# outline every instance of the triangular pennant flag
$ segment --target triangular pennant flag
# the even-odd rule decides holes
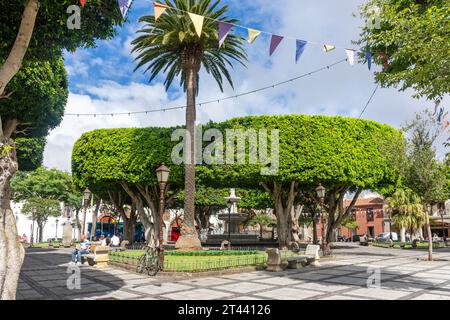
[[[304,51],[307,44],[307,41],[301,40],[296,40],[296,62],[297,64],[299,60]]]
[[[349,64],[353,66],[354,65],[355,55],[355,50],[350,49],[346,49],[345,51],[348,59]]]
[[[119,7],[122,15],[125,19],[125,17],[127,13],[129,8],[130,8],[132,1],[133,0],[119,0]]]
[[[433,115],[437,115],[436,114],[441,102],[439,101],[437,101],[435,105],[435,110]]]
[[[444,113],[444,108],[441,108],[438,116],[438,121],[440,124],[443,115]]]
[[[202,31],[203,28],[204,16],[199,15],[191,13],[188,13],[194,25],[194,27],[198,36],[201,37]]]
[[[219,48],[222,46],[231,29],[233,25],[225,22],[219,22],[218,32],[219,40]]]
[[[372,60],[372,53],[368,51],[364,51],[366,52],[364,53],[366,58],[367,58],[368,64],[368,69],[371,70]]]
[[[81,5],[84,9],[86,2],[86,0],[80,0]]]
[[[257,38],[261,33],[262,32],[254,29],[250,29],[249,27],[248,31],[249,39],[248,37],[248,41],[251,45]]]
[[[381,52],[380,54],[380,58],[383,62],[383,66],[384,70],[385,70],[389,69],[390,65],[388,61],[388,57],[386,53],[385,52]]]
[[[326,44],[325,43],[324,48],[323,46],[325,52],[329,52],[335,49],[335,46],[334,45]]]
[[[270,57],[273,54],[281,42],[284,38],[283,36],[273,35],[272,35],[270,47]]]
[[[155,21],[157,21],[160,16],[165,12],[168,7],[168,6],[165,5],[160,3],[154,2],[154,11]]]

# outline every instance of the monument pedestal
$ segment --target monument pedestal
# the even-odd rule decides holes
[[[72,227],[70,223],[66,223],[63,227],[63,238],[62,243],[65,248],[67,248],[71,246],[72,244]]]

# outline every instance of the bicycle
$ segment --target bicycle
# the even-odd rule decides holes
[[[143,273],[146,269],[149,276],[156,276],[158,272],[162,269],[161,264],[160,257],[159,253],[160,251],[159,247],[147,247],[144,255],[141,256],[138,261],[137,270],[136,268],[137,273]]]

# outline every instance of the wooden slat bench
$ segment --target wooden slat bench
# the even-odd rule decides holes
[[[90,250],[94,253],[92,253],[84,255],[82,255],[82,263],[89,262],[87,263],[91,266],[95,266],[94,265],[99,268],[107,267],[108,265],[109,259],[109,255],[110,247],[98,246],[96,246]]]

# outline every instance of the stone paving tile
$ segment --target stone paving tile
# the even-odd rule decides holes
[[[341,270],[337,269],[318,269],[316,272],[320,274],[323,274],[333,276],[343,276],[352,273],[352,271]]]
[[[265,297],[276,300],[298,300],[307,299],[319,295],[323,294],[323,292],[320,292],[308,290],[292,288],[281,288],[279,289],[258,293],[254,295]]]
[[[341,277],[337,277],[330,279],[325,280],[323,281],[341,284],[346,285],[362,286],[366,286],[367,284],[367,279],[355,277],[348,276],[345,276]]]
[[[152,285],[145,286],[133,288],[132,291],[134,292],[138,292],[150,295],[159,295],[171,292],[187,290],[193,288],[190,286],[173,283],[162,283],[160,286]]]
[[[325,283],[321,283],[309,282],[310,283],[306,283],[294,286],[294,288],[298,288],[300,289],[317,291],[332,292],[348,289],[353,288],[350,286],[338,285]]]
[[[25,300],[30,300],[42,298],[44,297],[41,294],[34,290],[24,290],[20,292],[20,294],[23,298]]]
[[[393,300],[400,299],[408,295],[413,292],[396,290],[392,289],[374,288],[363,288],[355,290],[354,290],[346,294],[354,296],[359,296],[368,299],[374,299]]]
[[[254,300],[258,301],[256,300],[263,300],[265,299],[249,296],[240,296],[236,297],[228,299],[226,300],[242,300],[247,301]]]
[[[222,285],[213,289],[229,291],[236,293],[243,293],[247,294],[252,292],[256,292],[262,290],[271,289],[275,287],[271,285],[269,285],[252,283],[248,282],[240,282],[238,283],[237,283]]]
[[[309,273],[307,274],[299,274],[290,276],[290,278],[297,280],[314,281],[321,280],[332,277],[332,275],[326,274],[313,273]]]
[[[246,281],[250,280],[257,279],[267,278],[272,276],[276,273],[263,272],[259,273],[243,273],[241,274],[225,275],[221,277],[223,278],[235,280],[241,280]]]
[[[396,274],[391,274],[383,272],[383,270],[381,270],[381,280],[389,280],[395,278],[397,278],[402,275]],[[373,271],[369,273],[365,272],[364,272],[353,274],[351,274],[351,277],[355,277],[364,279],[368,279],[370,276],[374,274]]]
[[[450,300],[450,296],[442,295],[432,294],[426,293],[412,299],[413,300]]]
[[[349,296],[343,295],[331,295],[333,296],[329,296],[322,298],[318,299],[320,300],[369,300],[367,299],[361,298]]]
[[[430,286],[428,285],[430,284],[423,284],[411,282],[390,281],[381,281],[381,287],[387,289],[392,289],[405,290],[409,291],[414,292],[420,291]]]
[[[129,292],[118,290],[119,291],[115,291],[109,295],[111,296],[118,299],[122,300],[126,300],[133,299],[140,297],[140,295],[138,294],[134,294]]]
[[[184,292],[180,292],[168,294],[163,295],[163,297],[174,300],[210,300],[221,299],[235,295],[233,293],[221,292],[221,291],[206,289],[197,289]]]
[[[204,287],[209,286],[214,286],[232,283],[236,282],[236,280],[221,278],[207,277],[209,278],[194,279],[184,280],[179,282],[179,283],[188,285],[191,284],[196,286],[200,286]]]
[[[292,285],[299,284],[303,282],[291,277],[273,277],[271,278],[270,278],[255,280],[252,282],[256,282],[264,284],[269,284],[281,286]]]

